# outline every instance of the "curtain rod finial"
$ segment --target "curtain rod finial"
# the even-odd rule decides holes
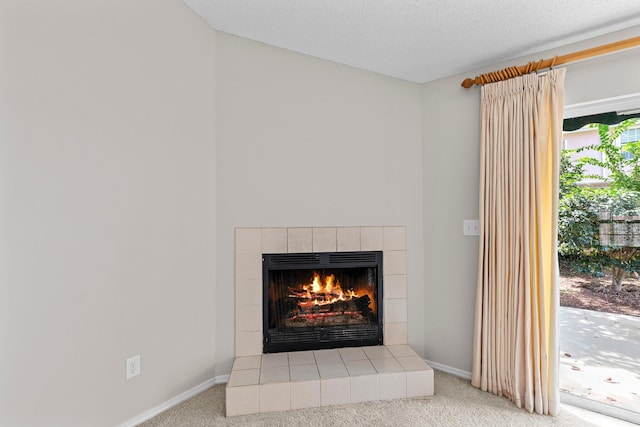
[[[470,78],[468,78],[464,80],[461,85],[463,88],[467,89],[473,86],[474,84],[474,80]]]

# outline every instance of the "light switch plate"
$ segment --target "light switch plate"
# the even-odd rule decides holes
[[[463,234],[466,235],[475,236],[479,236],[479,220],[463,220]]]

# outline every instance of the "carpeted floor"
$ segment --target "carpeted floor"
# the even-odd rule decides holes
[[[536,415],[517,408],[509,400],[484,392],[472,387],[469,381],[435,370],[435,396],[425,398],[361,403],[342,406],[327,407],[250,415],[226,418],[224,414],[225,398],[225,384],[216,385],[173,408],[140,425],[145,427],[246,426],[457,426],[597,426],[590,415],[588,419],[565,410],[557,417]]]

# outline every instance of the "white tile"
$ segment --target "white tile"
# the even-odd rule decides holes
[[[341,363],[342,359],[337,349],[328,349],[326,350],[314,350],[314,354],[317,364],[336,363]]]
[[[258,278],[253,279],[236,279],[236,306],[241,305],[262,305],[262,280]]]
[[[378,375],[379,395],[380,400],[407,398],[406,383],[406,376],[404,372],[401,373],[386,373]]]
[[[383,260],[383,270],[385,274],[394,275],[399,275],[406,274],[406,251],[384,251]]]
[[[406,371],[423,371],[429,369],[429,365],[419,356],[407,356],[405,357],[397,357],[396,359],[404,369]]]
[[[400,227],[384,227],[384,251],[393,250],[406,250],[406,242],[405,227],[398,226]]]
[[[290,383],[282,383],[280,384],[265,384],[260,386],[260,412],[282,411],[291,409],[291,404]]]
[[[254,355],[256,356],[235,357],[234,362],[232,370],[258,369],[260,369],[261,365],[261,355]]]
[[[260,409],[259,405],[260,393],[259,394],[260,386],[256,385],[251,386],[237,387],[226,387],[226,416],[233,416],[258,413]]]
[[[236,255],[236,279],[257,279],[262,280],[262,260],[260,254],[251,254],[241,253]]]
[[[361,241],[360,227],[341,227],[337,229],[337,251],[360,251],[360,239]]]
[[[227,386],[230,387],[240,386],[255,385],[259,384],[260,376],[260,369],[247,369],[243,370],[232,370]]]
[[[289,367],[290,373],[290,379],[292,382],[303,381],[315,380],[319,380],[320,378],[317,365],[315,364],[303,365],[295,365]]]
[[[404,372],[404,368],[393,358],[387,358],[385,359],[372,359],[371,362],[375,368],[377,372],[381,374],[384,373],[395,373]]]
[[[336,228],[326,227],[328,228],[313,228],[313,241],[312,245],[313,249],[313,252],[335,252],[337,247],[336,232]]]
[[[407,299],[390,299],[384,298],[384,318],[385,322],[394,323],[407,322],[408,317],[407,314]]]
[[[351,403],[374,401],[379,400],[379,388],[377,375],[366,375],[362,376],[352,377],[350,382],[351,394]]]
[[[239,305],[236,310],[236,331],[262,331],[262,309],[261,305],[250,305],[252,306]]]
[[[312,228],[288,228],[288,253],[303,253],[312,252],[313,245]]]
[[[363,347],[362,349],[365,353],[369,359],[373,359],[392,358],[392,354],[383,346],[369,346],[367,347]]]
[[[430,368],[423,359],[416,355],[415,356],[397,357],[396,359],[404,369],[406,371],[417,371],[426,370]]]
[[[262,253],[287,253],[287,228],[263,228],[262,231]]]
[[[314,381],[307,381],[291,383],[291,409],[296,409],[317,407],[321,407],[321,398],[320,383],[319,379]]]
[[[361,227],[361,251],[372,251],[383,250],[383,227]]]
[[[289,372],[289,366],[283,367],[269,367],[265,368],[263,367],[260,371],[260,384],[284,383],[288,383],[290,381]]]
[[[390,345],[407,344],[408,340],[408,327],[407,322],[393,323],[389,322],[385,322],[384,327],[384,341],[385,345]]]
[[[389,299],[402,298],[407,298],[407,275],[391,275],[385,274],[383,279],[384,285],[384,297]]]
[[[245,331],[247,332],[240,331],[236,331],[236,340],[235,344],[236,352],[236,357],[247,356],[260,355],[262,352],[262,331]]]
[[[261,368],[275,367],[289,367],[288,358],[288,353],[272,353],[270,354],[263,354],[262,359]]]
[[[356,360],[366,360],[367,356],[361,348],[357,347],[351,347],[345,348],[338,349],[341,357],[344,362]]]
[[[325,379],[321,380],[321,406],[342,405],[350,403],[350,380],[347,376],[346,378],[341,378]]]
[[[316,363],[313,351],[301,351],[297,352],[288,352],[289,360],[289,366],[300,365],[314,364]]]
[[[377,373],[377,372],[369,360],[354,360],[352,361],[345,362],[346,367],[348,372],[350,376],[373,375]]]
[[[426,371],[420,371],[408,372],[406,373],[407,391],[407,397],[417,397],[430,396],[434,394],[434,379],[433,370],[428,370]]]
[[[397,358],[398,357],[417,356],[417,353],[408,345],[389,345],[385,346],[393,356]]]
[[[320,376],[320,378],[325,379],[332,378],[345,377],[349,376],[347,369],[342,362],[340,363],[318,363],[318,369]]]
[[[251,228],[236,228],[236,253],[249,253],[254,254],[262,252],[262,236],[261,229]]]

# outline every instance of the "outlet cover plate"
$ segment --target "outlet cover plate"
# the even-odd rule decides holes
[[[140,355],[136,355],[136,356],[126,359],[126,380],[127,380],[136,376],[140,375]]]

